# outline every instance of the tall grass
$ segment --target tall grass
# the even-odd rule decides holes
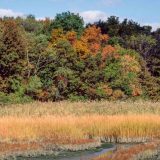
[[[0,117],[0,141],[10,142],[15,141],[13,142],[28,141],[46,141],[48,140],[54,143],[65,143],[69,144],[73,142],[78,140],[91,138],[102,137],[107,139],[108,141],[113,139],[117,141],[132,139],[137,138],[145,138],[143,137],[152,138],[160,138],[160,116],[156,115],[117,115],[113,116],[101,115],[91,115],[79,116],[70,115],[66,116],[54,116],[32,117]]]
[[[101,102],[77,102],[73,103],[69,102],[58,102],[54,103],[50,102],[46,103],[36,102],[22,105],[0,106],[0,154],[6,152],[21,151],[44,149],[49,147],[51,150],[58,145],[58,147],[64,146],[64,144],[72,148],[73,144],[77,147],[87,147],[100,145],[99,141],[116,142],[141,142],[150,139],[155,139],[160,138],[160,102],[146,102],[142,101],[136,102],[109,102],[103,101]]]
[[[21,104],[6,106],[1,106],[0,109],[0,117],[5,116],[14,116],[18,117],[31,116],[35,116],[37,117],[47,115],[65,115],[63,116],[70,115],[76,115],[74,116],[86,115],[90,114],[91,115],[95,114],[98,115],[119,115],[140,114],[153,114],[160,115],[160,102],[141,101],[131,102],[133,101],[121,102],[110,102],[106,101],[98,102],[75,102],[73,103],[65,101],[66,102],[55,102],[57,103],[47,102],[45,103],[37,102],[26,104],[21,105]]]

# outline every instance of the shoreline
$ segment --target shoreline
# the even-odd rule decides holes
[[[62,152],[74,152],[85,151],[98,148],[102,146],[104,144],[112,144],[115,151],[116,150],[121,150],[123,145],[127,148],[141,144],[153,143],[151,142],[153,141],[140,141],[142,142],[132,139],[132,141],[126,141],[122,143],[122,141],[118,143],[112,143],[109,141],[104,141],[104,137],[103,139],[103,143],[102,141],[96,141],[88,143],[82,144],[70,144],[60,145],[49,143],[44,145],[44,143],[42,142],[37,143],[33,142],[29,143],[6,143],[6,148],[8,146],[11,150],[9,151],[5,150],[5,152],[1,152],[2,148],[1,147],[0,154],[0,160],[13,158],[18,157],[33,157],[31,158],[42,156],[51,156],[55,157],[59,155]],[[154,152],[146,152],[138,154],[135,158],[140,157],[138,158],[145,157],[145,153],[151,153],[147,155],[149,156],[156,156],[157,150]],[[136,160],[140,160],[138,159],[133,159]],[[5,145],[5,143],[3,143],[3,145]],[[0,143],[1,146],[2,144],[2,143]]]

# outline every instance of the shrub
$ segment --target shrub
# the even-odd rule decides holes
[[[125,96],[123,91],[119,90],[115,90],[113,93],[112,98],[115,99],[120,99],[125,97],[123,96]]]
[[[42,83],[39,77],[37,76],[34,76],[30,77],[30,78],[26,87],[26,93],[32,97],[37,97],[37,95],[42,87]]]
[[[84,96],[80,96],[72,94],[70,95],[69,96],[69,101],[74,102],[82,101],[86,101],[87,99],[88,98]]]
[[[18,93],[14,93],[6,94],[2,92],[0,92],[0,105],[14,104],[18,104],[32,102],[33,101],[31,97],[27,96],[23,96]]]

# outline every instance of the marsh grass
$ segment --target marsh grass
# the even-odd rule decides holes
[[[51,140],[55,143],[71,143],[77,140],[77,142],[82,139],[93,139],[97,137],[103,137],[107,139],[108,142],[113,140],[117,142],[126,141],[126,143],[129,139],[140,138],[160,138],[160,116],[156,115],[124,115],[107,116],[99,115],[73,116],[69,116],[55,116],[33,117],[4,117],[0,118],[0,141],[34,141],[47,140]]]
[[[160,103],[156,102],[145,102],[141,101],[137,102],[109,102],[103,101],[101,102],[77,102],[73,103],[69,102],[61,102],[51,103],[53,102],[44,103],[36,102],[22,105],[0,106],[0,148],[2,148],[1,154],[2,152],[7,151],[7,147],[10,146],[12,152],[14,151],[21,150],[22,146],[26,150],[31,148],[44,149],[48,148],[53,151],[58,146],[62,146],[63,149],[78,150],[99,146],[101,141],[108,142],[126,142],[124,143],[133,142],[142,142],[153,139],[160,139]]]
[[[5,116],[14,116],[18,117],[31,116],[35,116],[54,115],[64,116],[69,115],[73,115],[77,116],[94,114],[99,115],[118,115],[123,114],[121,115],[136,114],[155,114],[160,115],[160,102],[142,101],[138,101],[134,102],[132,101],[122,102],[120,101],[116,102],[112,102],[104,101],[98,102],[94,101],[90,102],[71,102],[65,101],[63,102],[54,102],[56,103],[51,102],[41,103],[42,102],[37,102],[26,104],[21,104],[5,106],[1,106],[0,109],[0,117]]]

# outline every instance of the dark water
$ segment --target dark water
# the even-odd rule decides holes
[[[20,160],[89,160],[93,158],[103,154],[107,152],[111,151],[115,149],[115,146],[111,144],[103,144],[101,147],[90,150],[83,151],[69,152],[70,151],[66,152],[60,152],[58,156],[52,155],[47,156],[31,157],[18,157],[15,159]]]

